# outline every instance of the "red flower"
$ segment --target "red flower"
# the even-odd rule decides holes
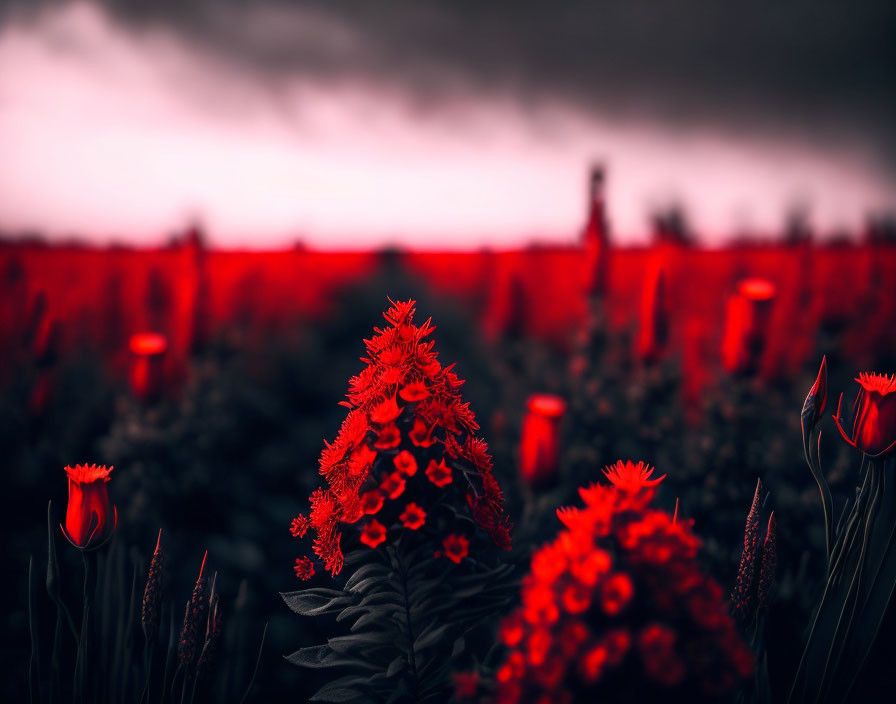
[[[399,517],[405,527],[412,530],[416,530],[423,526],[426,518],[426,514],[421,507],[414,503],[408,503],[405,510]]]
[[[772,302],[776,295],[776,286],[771,282],[757,277],[739,281],[737,292],[729,297],[726,308],[722,347],[722,360],[725,367],[730,373],[752,372],[756,370],[765,346]]]
[[[654,266],[646,281],[642,301],[640,327],[638,339],[638,354],[642,360],[649,363],[658,361],[662,356],[668,342],[669,324],[669,315],[666,288],[665,272],[663,268]]]
[[[406,487],[406,482],[400,472],[396,471],[388,475],[383,481],[380,486],[381,491],[387,495],[391,499],[396,499],[403,493]]]
[[[377,439],[374,444],[374,447],[380,450],[386,450],[395,448],[400,444],[401,440],[400,432],[397,426],[393,422],[383,427],[379,432]]]
[[[398,405],[394,396],[375,406],[370,414],[370,418],[371,422],[379,424],[386,424],[395,420],[401,414],[401,409]]]
[[[110,539],[117,525],[117,510],[110,501],[106,484],[109,480],[109,475],[113,468],[100,465],[82,465],[78,464],[73,467],[67,465],[64,469],[68,477],[68,504],[63,534],[76,547],[86,550],[97,548]]]
[[[160,334],[147,332],[133,335],[130,339],[129,347],[133,355],[130,372],[130,387],[135,396],[144,401],[154,400],[161,394],[164,382],[164,358],[168,345],[167,338]]]
[[[396,455],[393,461],[394,465],[398,471],[407,476],[412,476],[416,474],[418,466],[416,459],[413,454],[406,450],[405,450]]]
[[[443,540],[444,553],[447,558],[458,564],[469,554],[469,541],[466,537],[461,535],[451,534]]]
[[[624,491],[635,493],[644,488],[656,486],[665,478],[666,474],[654,479],[650,479],[654,469],[642,462],[636,465],[630,460],[624,462],[620,460],[613,465],[606,467],[603,472],[613,485]]]
[[[310,520],[305,515],[300,514],[292,520],[290,527],[291,534],[295,537],[304,537],[311,524]]]
[[[418,381],[407,385],[399,391],[399,396],[404,400],[408,402],[416,402],[421,401],[428,397],[429,393],[423,381]]]
[[[527,412],[522,425],[520,452],[520,473],[525,480],[532,484],[539,484],[552,480],[557,474],[560,455],[560,425],[566,410],[566,402],[558,396],[546,394],[537,394],[530,397],[527,402]]]
[[[852,408],[852,428],[849,434],[844,430],[842,411],[842,393],[838,405],[837,413],[833,418],[843,438],[870,458],[878,458],[889,454],[896,449],[896,374],[889,376],[883,374],[866,372],[860,374],[856,380],[861,387]]]
[[[365,492],[361,497],[361,503],[362,509],[365,514],[375,514],[382,508],[384,501],[384,494],[379,490],[376,489]]]
[[[387,497],[394,500],[412,490],[422,490],[419,496],[407,497],[402,521],[410,529],[417,529],[425,523],[428,507],[421,500],[432,495],[414,479],[421,464],[436,457],[426,477],[441,487],[452,485],[438,500],[452,503],[460,519],[471,518],[478,527],[499,546],[510,549],[509,523],[503,510],[503,495],[492,473],[492,463],[485,442],[474,435],[479,425],[459,392],[462,382],[449,366],[443,368],[437,360],[433,342],[426,339],[434,329],[429,321],[414,326],[414,301],[394,303],[384,315],[389,326],[374,329],[374,335],[364,342],[366,349],[365,368],[349,380],[349,390],[343,405],[350,409],[333,442],[326,442],[318,463],[326,484],[311,495],[310,528],[300,521],[290,526],[294,533],[312,532],[314,553],[323,561],[325,569],[335,576],[343,568],[342,538],[361,536],[365,544],[377,544],[386,539],[385,530],[378,531],[378,521],[352,526],[366,515],[379,514]],[[442,453],[417,449],[433,447],[437,443],[445,444]],[[452,469],[458,469],[458,481],[454,481]],[[453,529],[450,524],[444,525],[443,534]],[[407,438],[407,447],[398,451]],[[390,509],[389,521],[395,519]]]
[[[306,580],[310,579],[315,573],[314,563],[307,557],[303,556],[296,559],[294,567],[294,572],[299,579]]]
[[[385,540],[386,536],[386,527],[375,519],[372,519],[364,528],[361,533],[360,541],[371,548],[375,548]]]
[[[644,680],[659,686],[676,687],[684,683],[722,694],[751,673],[751,654],[728,613],[720,586],[700,572],[696,560],[696,542],[689,525],[650,507],[657,481],[649,479],[651,471],[642,463],[618,463],[607,472],[615,486],[595,485],[579,491],[586,506],[557,511],[566,528],[533,555],[531,572],[522,580],[521,606],[502,622],[498,635],[510,654],[497,671],[496,701],[505,704],[545,701],[596,701],[598,694],[609,700],[616,698],[610,674],[619,667],[636,675],[625,679],[626,698],[640,699],[639,683]],[[671,691],[668,698],[678,700],[683,692]],[[636,597],[639,608],[626,608]]]
[[[431,460],[426,470],[426,475],[432,483],[441,488],[449,484],[453,481],[452,472],[451,468],[446,465],[444,459],[437,463],[433,460]]]
[[[435,423],[430,428],[419,416],[414,419],[414,425],[409,435],[412,442],[415,446],[422,447],[429,447],[436,441],[432,436],[432,432],[435,426]]]

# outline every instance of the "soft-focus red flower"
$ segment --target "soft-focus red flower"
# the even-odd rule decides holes
[[[749,278],[739,282],[736,293],[729,297],[726,309],[721,353],[723,364],[730,373],[747,373],[756,371],[766,343],[772,302],[776,295],[776,287],[772,282],[758,278]]]
[[[522,425],[520,451],[520,472],[523,478],[531,484],[541,484],[555,478],[558,471],[561,447],[560,430],[561,422],[566,410],[566,402],[560,397],[548,394],[537,394],[530,397],[527,402],[527,412]]]
[[[479,427],[472,411],[459,392],[463,382],[452,369],[453,365],[443,367],[436,358],[433,341],[426,339],[434,329],[429,320],[418,326],[413,323],[414,301],[394,303],[384,315],[389,326],[374,329],[374,335],[363,342],[366,348],[365,368],[351,378],[344,403],[349,410],[333,442],[326,442],[318,463],[326,485],[311,493],[310,527],[294,522],[293,533],[311,533],[313,553],[323,561],[325,569],[335,576],[343,568],[342,538],[359,538],[367,545],[377,545],[388,539],[383,524],[373,521],[353,526],[365,516],[375,514],[388,526],[399,520],[407,529],[417,530],[425,523],[431,492],[427,487],[431,481],[444,489],[438,500],[452,506],[461,520],[472,518],[477,528],[470,540],[486,534],[499,548],[510,549],[509,522],[503,510],[503,494],[492,473],[492,461],[485,442],[474,435]],[[403,508],[384,501],[403,496],[407,499]],[[453,530],[451,524],[440,519],[441,535]],[[417,469],[430,462],[426,477]],[[432,540],[427,532],[420,539]]]
[[[299,579],[306,580],[310,579],[315,574],[315,570],[313,562],[307,556],[303,556],[296,559],[294,569],[295,574]]]
[[[443,458],[442,462],[437,463],[432,459],[426,469],[426,475],[431,482],[440,488],[450,484],[453,480],[451,468],[447,466]]]
[[[852,428],[848,434],[842,425],[845,421],[842,415],[842,393],[838,404],[837,414],[833,417],[838,429],[845,440],[871,458],[877,458],[888,455],[896,449],[896,374],[888,376],[884,374],[866,372],[860,374],[856,380],[861,387],[852,407]]]
[[[397,454],[393,461],[394,465],[398,471],[407,476],[413,476],[417,471],[418,466],[416,459],[412,453],[406,450],[405,450]]]
[[[426,518],[426,514],[421,507],[414,503],[408,503],[405,510],[399,517],[405,527],[412,530],[416,530],[423,526]]]
[[[461,535],[451,534],[443,540],[444,553],[447,558],[458,564],[469,554],[469,541],[466,537]]]
[[[380,430],[377,439],[374,443],[374,447],[380,450],[386,450],[395,448],[400,444],[401,440],[400,431],[396,425],[393,423],[385,426]]]
[[[619,460],[613,465],[606,467],[603,472],[613,485],[625,491],[636,492],[646,487],[652,487],[657,485],[665,478],[666,474],[654,479],[650,478],[654,470],[643,462],[635,464],[630,460],[625,461]]]
[[[386,536],[386,527],[374,518],[362,530],[360,538],[361,542],[370,547],[375,548],[385,540]]]
[[[557,511],[566,528],[533,555],[531,572],[523,578],[520,607],[503,621],[498,637],[509,650],[506,662],[497,669],[496,701],[505,704],[544,701],[592,702],[601,697],[614,700],[613,681],[626,688],[625,698],[639,699],[641,681],[655,695],[655,687],[683,687],[668,693],[672,701],[686,692],[701,691],[716,694],[731,690],[752,671],[752,657],[727,610],[721,587],[701,572],[696,560],[697,540],[688,524],[650,507],[657,485],[647,465],[619,462],[607,472],[614,486],[596,484],[579,491],[586,505]],[[624,681],[608,678],[618,667],[628,673]]]
[[[100,465],[78,465],[64,467],[68,477],[68,503],[63,534],[76,547],[86,550],[99,547],[111,538],[117,525],[117,510],[111,503],[106,485],[109,480],[109,475],[113,468]]]
[[[129,378],[131,390],[137,398],[146,401],[154,400],[161,394],[164,384],[164,358],[168,345],[167,338],[160,334],[147,332],[133,335],[130,339],[129,346],[133,356]]]
[[[379,489],[375,489],[366,492],[361,495],[361,506],[365,514],[376,514],[382,508],[384,501],[384,494]]]
[[[290,532],[295,537],[304,537],[311,524],[310,519],[300,513],[299,515],[292,520],[290,527]]]
[[[640,328],[638,338],[638,353],[641,360],[649,363],[658,361],[662,357],[668,341],[669,331],[669,313],[666,292],[665,270],[660,267],[655,267],[646,280],[642,300]]]
[[[380,490],[391,499],[396,499],[405,491],[406,483],[399,470],[388,475],[383,481],[380,486]]]

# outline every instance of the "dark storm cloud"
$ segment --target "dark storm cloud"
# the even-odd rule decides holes
[[[831,136],[854,138],[880,150],[888,161],[896,157],[896,141],[891,126],[896,118],[896,94],[891,87],[896,59],[896,5],[884,3],[731,3],[708,0],[668,3],[640,2],[549,2],[458,0],[394,0],[386,3],[347,0],[250,2],[243,0],[186,3],[179,0],[108,0],[103,4],[122,20],[138,28],[162,25],[182,32],[194,42],[258,71],[259,79],[302,71],[324,79],[349,77],[403,84],[423,108],[446,97],[500,91],[524,102],[553,98],[620,119],[650,118],[685,127],[718,124],[728,129],[770,131],[821,139]]]

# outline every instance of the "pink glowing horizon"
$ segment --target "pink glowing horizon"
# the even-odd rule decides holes
[[[575,242],[583,226],[588,165],[599,159],[609,166],[607,207],[617,241],[629,245],[647,241],[649,213],[672,203],[682,203],[701,241],[711,245],[738,232],[778,233],[794,203],[806,202],[818,231],[859,230],[867,214],[896,209],[896,178],[865,143],[844,139],[824,145],[792,137],[750,135],[720,128],[670,128],[646,118],[635,123],[601,118],[560,101],[525,107],[498,92],[489,98],[458,96],[424,112],[402,85],[345,80],[329,81],[285,75],[264,83],[242,66],[162,28],[136,30],[120,25],[93,4],[81,2],[50,8],[30,18],[13,18],[0,33],[0,231],[40,231],[52,241],[76,235],[97,244],[157,245],[192,221],[200,221],[217,247],[263,249],[289,246],[299,240],[316,249],[354,249],[394,245],[425,249],[465,249]],[[316,28],[345,42],[362,41],[329,20]],[[305,11],[294,22],[319,22]]]

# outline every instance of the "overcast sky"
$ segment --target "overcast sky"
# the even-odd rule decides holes
[[[587,165],[597,159],[608,162],[610,216],[620,241],[644,240],[651,210],[682,202],[699,236],[711,243],[741,231],[775,232],[794,203],[808,203],[819,229],[857,228],[869,210],[896,209],[896,99],[891,85],[896,58],[896,8],[875,1],[858,10],[845,4],[677,2],[563,3],[504,1],[279,2],[133,0],[129,2],[0,2],[0,228],[8,232],[26,229],[59,237],[77,234],[101,241],[157,242],[192,219],[202,219],[217,245],[280,246],[300,238],[315,247],[348,247],[398,243],[430,247],[523,244],[533,240],[572,241],[582,225]]]

